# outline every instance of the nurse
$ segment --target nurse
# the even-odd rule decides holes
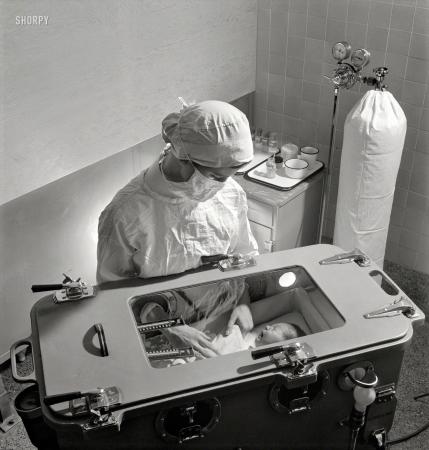
[[[102,213],[99,220],[97,258],[97,284],[134,277],[146,278],[174,274],[201,266],[203,256],[231,253],[257,254],[257,245],[248,223],[246,195],[243,190],[231,177],[240,168],[253,159],[253,147],[249,125],[246,116],[232,105],[218,101],[204,101],[184,109],[179,113],[171,113],[162,121],[162,136],[167,145],[161,152],[160,158],[121,189]],[[198,304],[199,310],[221,310],[226,298],[233,305],[228,331],[236,322],[245,333],[254,326],[247,304],[249,300],[246,288],[243,283],[232,287],[224,292],[221,300],[214,295],[204,295],[206,305]],[[205,334],[188,326],[167,329],[169,341],[179,346],[192,346],[204,356],[213,356],[216,352]]]

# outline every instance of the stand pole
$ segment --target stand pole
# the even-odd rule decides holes
[[[334,94],[334,101],[332,121],[330,138],[330,142],[328,154],[328,161],[327,168],[323,184],[323,195],[319,219],[318,240],[319,245],[322,240],[322,235],[326,206],[328,198],[330,182],[331,166],[333,140],[335,125],[335,121],[337,101],[338,94],[339,88],[336,84]]]

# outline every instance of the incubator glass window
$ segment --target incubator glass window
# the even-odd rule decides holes
[[[344,320],[337,310],[302,267],[288,267],[273,271],[260,273],[247,278],[239,277],[201,285],[192,286],[133,297],[129,303],[149,361],[152,367],[161,368],[205,359],[195,348],[181,346],[180,333],[195,330],[204,333],[209,339],[217,354],[221,355],[294,339],[301,340],[303,336],[329,330],[344,325]],[[244,300],[249,304],[247,312],[252,316],[253,328],[249,331],[244,333],[239,325],[234,325],[230,333],[226,336],[226,329],[231,313]]]

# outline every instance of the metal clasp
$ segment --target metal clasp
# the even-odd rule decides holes
[[[389,317],[398,315],[403,314],[409,318],[414,318],[418,316],[415,306],[406,296],[402,296],[393,303],[363,315],[367,319],[385,317]]]
[[[248,255],[235,254],[224,260],[218,262],[218,268],[222,271],[227,271],[245,268],[246,267],[251,267],[256,265],[256,261],[254,260],[252,256]]]
[[[368,267],[371,263],[370,259],[367,255],[357,248],[355,250],[330,257],[320,261],[319,264],[322,265],[337,264],[341,264],[355,262],[362,267]]]

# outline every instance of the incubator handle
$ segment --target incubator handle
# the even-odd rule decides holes
[[[12,376],[15,381],[19,383],[28,383],[32,382],[37,383],[35,375],[33,354],[32,350],[33,346],[32,342],[31,337],[25,338],[27,339],[20,340],[13,344],[10,350]],[[33,371],[31,374],[24,377],[19,376],[17,372],[16,356],[18,347],[23,345],[29,345],[31,350],[31,354],[32,360]]]
[[[50,291],[55,290],[59,290],[63,289],[63,284],[48,284],[44,285],[32,285],[31,289],[33,293],[38,292]]]
[[[83,396],[81,392],[69,392],[71,393],[67,393],[55,395],[46,396],[43,401],[45,405],[49,406],[52,405],[72,400],[81,398]]]
[[[251,354],[253,360],[261,359],[262,358],[273,355],[273,354],[281,352],[285,350],[285,346],[274,346],[276,347],[271,347],[266,349],[256,350],[252,351]]]

